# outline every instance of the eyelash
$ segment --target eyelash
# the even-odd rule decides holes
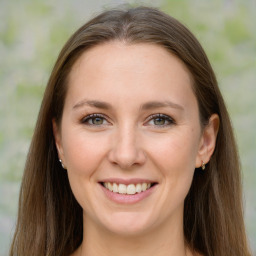
[[[109,122],[104,114],[90,114],[82,119],[80,123],[85,124],[89,126],[98,126],[107,125],[103,122],[106,121],[108,124]],[[160,119],[164,121],[165,122],[169,122],[166,124],[162,124],[158,125],[154,123],[153,126],[156,126],[157,128],[161,128],[173,125],[175,123],[174,119],[167,115],[158,113],[160,114],[154,114],[150,116],[147,118],[145,126],[148,126],[150,121],[155,121],[156,119]],[[95,124],[89,122],[92,121],[96,119],[96,118],[100,118],[101,119],[103,123],[102,124]]]
[[[146,124],[147,124],[151,121],[155,121],[156,119],[160,119],[164,121],[165,123],[166,121],[169,123],[165,124],[166,123],[159,125],[154,124],[154,126],[161,127],[159,128],[170,126],[174,124],[175,124],[175,123],[174,119],[167,115],[163,114],[159,114],[161,113],[157,114],[154,114],[148,117]]]
[[[91,121],[97,119],[95,118],[100,118],[102,120],[104,121],[102,122],[107,121],[109,123],[105,115],[101,114],[91,114],[85,117],[81,120],[81,123],[84,124],[91,126],[96,126],[107,125],[105,124],[97,124],[89,123],[90,121],[91,119]]]

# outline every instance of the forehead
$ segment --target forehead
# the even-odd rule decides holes
[[[98,45],[84,52],[78,59],[73,66],[70,73],[68,83],[68,97],[75,99],[83,96],[100,97],[124,98],[130,96],[130,100],[136,98],[137,94],[140,100],[141,95],[149,100],[155,100],[154,96],[166,100],[167,95],[172,95],[179,100],[186,101],[186,97],[191,96],[195,98],[192,90],[193,78],[183,62],[177,57],[162,47],[158,45],[146,43],[132,44],[128,44],[121,42],[115,41]],[[128,88],[131,93],[127,94]]]
[[[150,43],[139,43],[129,44],[125,42],[115,41],[111,41],[109,42],[103,43],[90,48],[81,54],[81,55],[76,61],[71,69],[71,73],[70,76],[75,75],[75,72],[82,68],[84,69],[89,67],[92,68],[97,68],[98,70],[102,67],[111,69],[116,68],[121,68],[123,67],[127,69],[129,63],[133,67],[141,68],[137,71],[140,71],[142,67],[147,68],[153,67],[158,73],[165,64],[167,68],[172,63],[172,70],[175,72],[176,69],[182,69],[184,73],[191,83],[192,77],[189,71],[183,62],[176,56],[168,50],[161,46],[156,44]]]

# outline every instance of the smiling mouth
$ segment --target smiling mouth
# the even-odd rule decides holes
[[[127,184],[129,185],[107,182],[101,182],[100,184],[103,186],[108,190],[114,193],[121,194],[123,194],[132,195],[141,193],[149,189],[158,183],[146,183],[146,182],[134,184]]]

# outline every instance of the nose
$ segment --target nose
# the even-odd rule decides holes
[[[129,169],[134,166],[142,165],[145,163],[146,159],[146,155],[143,149],[142,150],[142,145],[140,142],[138,133],[133,129],[122,129],[124,130],[119,130],[113,137],[111,149],[109,152],[108,156],[109,160],[112,164],[118,165],[121,169],[125,170]]]

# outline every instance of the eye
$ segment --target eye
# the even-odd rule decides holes
[[[163,114],[154,114],[149,117],[147,122],[146,125],[150,125],[155,126],[164,127],[169,126],[175,124],[175,122],[170,116]]]
[[[109,123],[105,117],[104,115],[100,114],[91,114],[85,117],[81,120],[82,123],[87,125],[98,126],[105,125],[109,124]]]

